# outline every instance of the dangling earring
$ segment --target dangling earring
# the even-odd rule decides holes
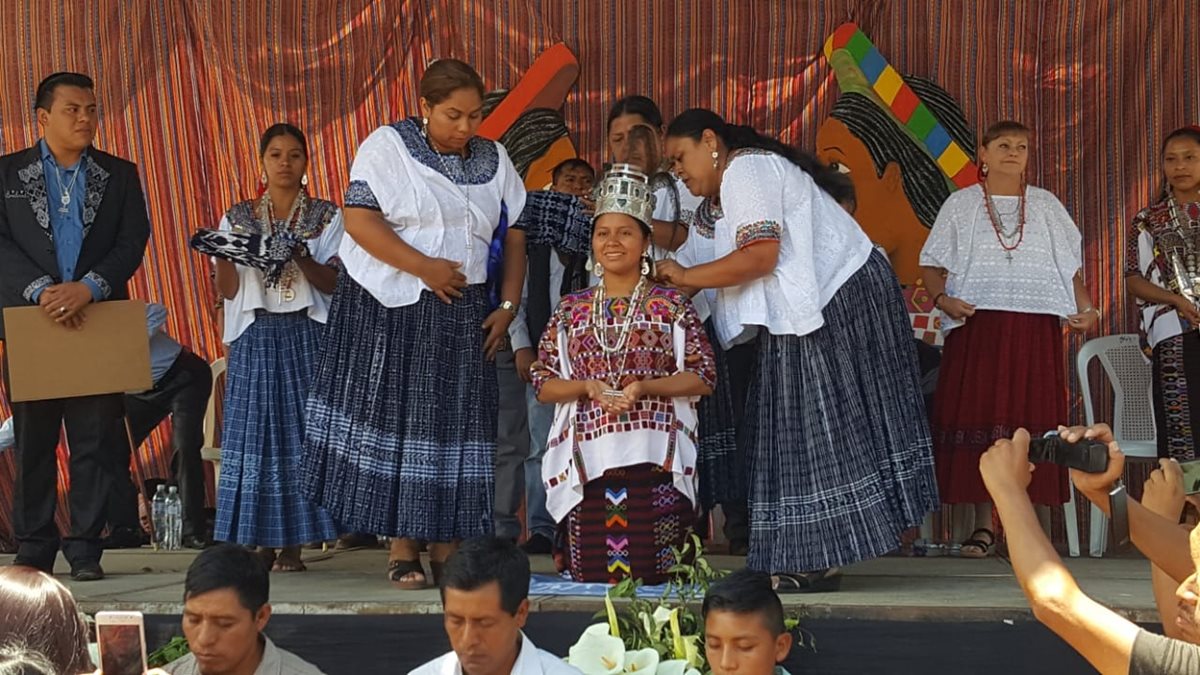
[[[599,279],[602,279],[604,274],[604,270],[602,266],[598,260],[593,265],[592,273]]]
[[[979,174],[981,178],[987,178],[989,172],[989,168],[986,162],[985,162],[980,165]]]
[[[713,161],[713,168],[714,170],[718,168],[718,162],[719,154],[716,150],[712,150],[711,156]]]
[[[645,277],[652,277],[654,274],[654,265],[652,259],[648,256],[643,256],[641,266],[641,275]]]
[[[422,134],[427,135],[427,128],[429,120],[428,117],[422,116]]]
[[[260,179],[260,183],[263,188],[266,188],[268,184],[268,178],[265,170],[261,175]]]
[[[302,188],[307,188],[309,181],[307,175],[308,174],[304,174],[301,180],[301,184]]]

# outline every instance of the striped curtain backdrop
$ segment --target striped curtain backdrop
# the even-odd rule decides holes
[[[313,194],[340,201],[355,147],[374,127],[416,111],[416,84],[428,60],[451,55],[475,64],[490,88],[512,87],[540,52],[561,41],[577,55],[581,71],[564,111],[580,153],[594,163],[603,162],[606,108],[622,94],[643,93],[654,97],[668,115],[699,105],[809,148],[839,92],[820,50],[831,31],[846,21],[855,21],[901,73],[931,78],[958,99],[977,130],[1003,117],[1021,120],[1036,130],[1030,179],[1061,197],[1084,231],[1087,282],[1104,309],[1106,333],[1135,329],[1121,283],[1122,247],[1128,221],[1161,187],[1157,144],[1170,129],[1200,120],[1200,67],[1191,56],[1200,40],[1200,6],[1193,0],[728,0],[589,0],[583,3],[542,0],[216,0],[166,3],[155,0],[92,0],[88,3],[11,0],[0,5],[0,54],[5,96],[0,101],[0,151],[13,152],[36,142],[32,94],[41,77],[61,69],[94,75],[102,114],[96,146],[139,164],[154,230],[144,265],[132,284],[135,296],[162,302],[173,311],[166,329],[199,354],[212,360],[223,352],[213,322],[214,291],[207,263],[185,246],[192,230],[213,226],[228,205],[252,195],[258,173],[256,138],[271,122],[290,120],[308,132],[312,151],[309,173]],[[170,469],[161,429],[136,457],[141,475],[164,476]],[[12,453],[0,456],[0,538],[11,532]]]

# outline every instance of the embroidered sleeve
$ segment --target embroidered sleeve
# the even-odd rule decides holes
[[[93,271],[86,273],[82,280],[92,288],[93,296],[95,300],[100,300],[108,298],[112,290],[110,284],[100,275]]]
[[[345,194],[345,206],[348,208],[362,208],[377,211],[381,211],[378,201],[369,184],[363,180],[353,180],[350,183]]]
[[[1125,264],[1124,268],[1126,276],[1142,276],[1146,274],[1150,266],[1147,261],[1142,258],[1142,238],[1150,236],[1146,228],[1147,212],[1143,211],[1136,215],[1128,230],[1125,245]]]
[[[559,353],[559,332],[565,329],[561,308],[552,314],[538,344],[538,358],[531,367],[532,383],[536,393],[540,395],[543,386],[550,380],[562,378],[561,359],[568,357]]]
[[[413,161],[399,133],[389,125],[377,129],[368,136],[357,149],[350,171],[350,180],[345,197],[345,207],[369,209],[380,212],[386,220],[394,225],[405,227],[417,219],[421,200],[410,166]]]
[[[710,389],[716,385],[716,369],[714,353],[706,333],[693,305],[690,301],[683,300],[682,305],[683,310],[678,321],[684,332],[685,342],[684,366],[686,371],[696,374]]]
[[[55,279],[48,275],[44,275],[36,279],[26,286],[23,292],[23,296],[30,304],[37,304],[40,296],[41,292],[53,284]]]
[[[724,222],[734,230],[734,243],[738,249],[764,242],[779,242],[783,235],[784,219],[782,175],[779,167],[775,164],[781,158],[764,154],[750,154],[737,157],[731,161],[722,180],[721,201],[724,211]]]
[[[757,243],[768,242],[779,242],[783,231],[779,222],[766,220],[739,225],[735,237],[736,248],[742,249]]]

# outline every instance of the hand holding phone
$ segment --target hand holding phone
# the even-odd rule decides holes
[[[99,649],[101,665],[100,671],[104,675],[144,675],[147,671],[147,654],[145,644],[143,616],[141,612],[111,612],[103,611],[96,614],[97,641]]]

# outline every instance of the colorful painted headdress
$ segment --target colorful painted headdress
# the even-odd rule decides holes
[[[970,158],[970,149],[965,149],[955,141],[941,122],[882,55],[878,49],[856,24],[848,23],[837,28],[826,41],[823,52],[835,73],[839,87],[844,92],[854,92],[867,97],[898,122],[898,126],[932,157],[955,190],[978,182],[977,168]]]

